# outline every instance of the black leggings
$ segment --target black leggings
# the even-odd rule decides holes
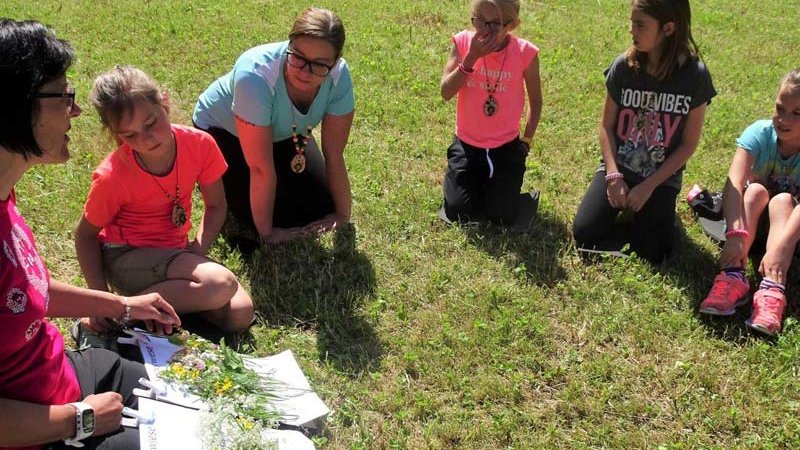
[[[577,247],[601,250],[619,250],[620,244],[629,243],[630,249],[646,260],[657,263],[662,262],[671,250],[674,238],[674,226],[676,199],[680,189],[673,187],[659,186],[653,192],[651,196],[640,211],[634,213],[632,222],[628,224],[616,223],[620,210],[612,207],[609,202],[606,190],[605,171],[599,171],[595,175],[577,211],[573,225],[573,233]],[[630,188],[635,186],[629,183]]]
[[[147,378],[146,370],[142,364],[124,359],[117,354],[104,349],[91,348],[80,352],[69,351],[65,354],[75,370],[79,382],[82,399],[89,395],[106,392],[117,392],[122,395],[124,405],[134,409],[138,409],[138,397],[132,394],[132,389],[138,387],[138,381],[140,377]],[[119,431],[102,436],[93,436],[82,441],[86,450],[139,450],[140,446],[139,432],[138,428],[129,428],[121,427]],[[67,445],[60,441],[45,448],[52,450],[64,450],[76,448]]]
[[[273,143],[273,158],[277,179],[273,216],[273,226],[284,228],[303,226],[334,212],[335,206],[326,181],[323,157],[311,139],[305,153],[307,162],[305,170],[299,174],[292,171],[290,165],[291,159],[296,155],[292,138]],[[239,224],[255,232],[250,201],[250,174],[239,139],[234,135],[223,129],[212,127],[206,131],[215,139],[228,165],[228,169],[223,176],[223,181],[228,208]]]
[[[519,139],[515,139],[497,148],[487,150],[466,144],[456,137],[447,152],[448,165],[443,184],[445,212],[450,220],[465,221],[488,221],[499,224],[512,225],[516,219],[520,203],[520,192],[523,180],[527,150]]]

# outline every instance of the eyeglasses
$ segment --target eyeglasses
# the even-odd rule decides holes
[[[74,110],[76,93],[74,89],[68,88],[66,92],[56,93],[39,92],[34,95],[35,98],[61,98],[66,99],[66,104],[69,112],[71,113]]]
[[[487,21],[482,18],[478,17],[471,17],[471,24],[478,29],[487,29],[492,32],[500,31],[503,27],[507,26],[514,20],[510,20],[502,24],[500,21]]]
[[[288,49],[286,51],[288,63],[293,67],[299,69],[304,69],[306,66],[311,73],[319,77],[325,77],[333,67],[328,65],[310,60]]]

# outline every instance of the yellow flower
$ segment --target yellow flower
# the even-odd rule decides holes
[[[255,425],[254,422],[251,421],[246,418],[241,416],[237,416],[235,420],[237,421],[241,428],[247,431],[251,430]]]
[[[224,382],[219,382],[215,383],[215,392],[217,395],[221,395],[228,391],[233,387],[233,383],[231,379],[230,378],[226,378]]]
[[[184,377],[186,373],[186,370],[181,364],[177,363],[171,366],[171,370],[174,374],[176,376],[180,378]]]

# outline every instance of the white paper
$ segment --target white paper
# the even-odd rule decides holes
[[[316,450],[316,448],[311,440],[300,432],[292,430],[264,430],[262,433],[262,439],[267,442],[272,441],[276,441],[278,450]]]
[[[273,356],[260,358],[245,358],[246,365],[258,373],[272,379],[276,382],[272,391],[277,397],[275,401],[276,408],[281,411],[282,415],[281,423],[294,426],[301,426],[309,428],[319,428],[318,419],[326,416],[331,411],[314,392],[295,359],[292,351],[288,350]]]
[[[146,398],[139,398],[139,411],[146,414],[152,413],[155,419],[152,425],[139,424],[141,450],[163,450],[170,449],[203,450],[199,436],[200,424],[200,411]]]
[[[199,397],[186,391],[182,386],[176,383],[161,379],[159,375],[168,365],[170,359],[181,347],[171,343],[167,338],[141,333],[137,333],[136,338],[143,356],[145,368],[148,374],[149,379],[165,387],[166,393],[154,397],[159,400],[165,401],[192,408],[199,409],[205,405],[204,401]]]
[[[140,425],[140,450],[203,450],[200,432],[201,411],[145,398],[139,398],[139,411],[148,414],[153,414],[155,419],[152,425]],[[261,435],[264,442],[276,442],[278,450],[316,450],[313,442],[301,433],[293,430],[264,430]]]
[[[288,425],[312,428],[320,428],[317,420],[326,416],[331,411],[314,392],[290,350],[288,350],[273,356],[260,358],[245,357],[244,359],[249,368],[269,379],[274,380],[273,389],[276,396],[275,405],[282,415],[280,422]],[[160,380],[159,373],[164,370],[173,354],[182,348],[169,342],[167,338],[137,332],[137,339],[145,361],[145,366],[151,380]],[[201,408],[204,403],[200,398],[181,389],[176,383],[165,382],[166,393],[157,399],[197,409]]]

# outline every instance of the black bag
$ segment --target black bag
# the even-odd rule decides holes
[[[722,208],[722,192],[710,192],[706,189],[702,189],[695,185],[687,196],[687,200],[694,213],[701,217],[714,221],[724,220]]]

